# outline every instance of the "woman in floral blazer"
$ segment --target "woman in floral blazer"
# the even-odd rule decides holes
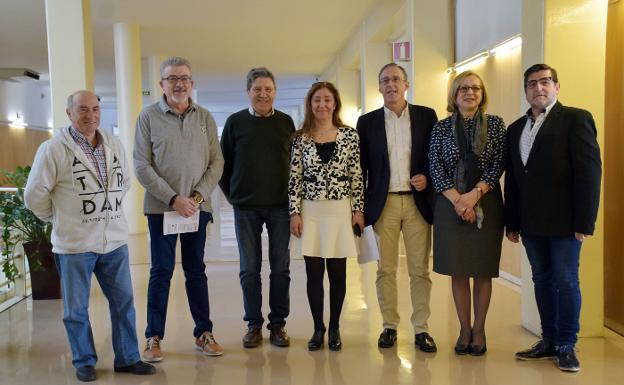
[[[359,138],[356,130],[343,124],[339,117],[341,105],[339,93],[332,83],[320,82],[313,85],[306,97],[305,118],[301,129],[295,133],[292,149],[289,188],[291,223],[291,255],[304,257],[307,275],[307,292],[314,323],[314,333],[308,344],[308,350],[319,350],[323,345],[325,327],[323,319],[323,279],[326,266],[330,283],[330,314],[328,343],[330,350],[340,350],[342,345],[339,330],[339,320],[346,289],[346,257],[357,255],[354,232],[359,234],[364,227],[363,206],[363,183],[360,165]]]

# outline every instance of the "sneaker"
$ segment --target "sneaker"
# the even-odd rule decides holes
[[[88,366],[83,366],[76,369],[76,376],[80,381],[84,382],[88,382],[95,381],[96,377],[96,372],[94,366],[90,365],[86,365]]]
[[[247,331],[242,340],[244,348],[254,348],[260,345],[263,339],[262,334],[261,327],[249,327]]]
[[[273,327],[270,331],[270,343],[278,347],[286,347],[290,346],[290,339],[284,327],[282,326]]]
[[[120,367],[114,367],[115,372],[127,373],[131,373],[137,375],[151,375],[156,373],[156,370],[154,366],[148,363],[142,361],[138,361],[131,365]]]
[[[558,368],[562,371],[569,372],[576,372],[580,371],[580,364],[576,356],[574,346],[572,345],[565,345],[558,348],[557,351],[556,364]]]
[[[526,361],[538,360],[551,359],[556,359],[557,353],[553,345],[548,344],[543,340],[541,340],[536,343],[530,348],[516,353],[515,355],[516,359]]]
[[[162,361],[163,357],[160,346],[160,337],[156,336],[154,336],[147,338],[145,350],[143,352],[143,359],[148,362],[158,362]]]
[[[223,350],[221,346],[216,342],[211,332],[205,331],[201,336],[196,339],[195,344],[196,350],[201,351],[204,355],[211,356],[220,356],[223,354]]]

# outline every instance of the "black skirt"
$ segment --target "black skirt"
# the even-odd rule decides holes
[[[481,229],[477,229],[477,223],[470,223],[459,220],[451,202],[441,194],[437,194],[434,209],[433,254],[433,270],[438,273],[451,276],[487,278],[498,277],[504,226],[503,202],[500,187],[496,187],[483,196],[480,202],[484,213],[484,218]]]

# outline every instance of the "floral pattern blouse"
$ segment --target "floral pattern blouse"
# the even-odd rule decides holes
[[[289,183],[289,214],[301,213],[301,205],[302,199],[311,200],[338,200],[350,198],[352,211],[363,211],[363,182],[360,161],[359,136],[356,129],[349,127],[339,127],[336,139],[336,146],[329,162],[323,163],[317,152],[316,143],[306,135],[297,135],[293,143],[291,157],[291,167]]]
[[[430,176],[436,192],[442,192],[456,186],[453,178],[460,155],[459,147],[455,140],[452,125],[452,118],[448,117],[434,124],[431,136],[429,155]],[[498,116],[486,114],[488,130],[487,141],[478,161],[478,167],[482,174],[481,179],[493,189],[497,187],[505,167],[506,155],[506,131],[503,119]],[[464,119],[464,127],[471,131],[474,127],[474,119]]]

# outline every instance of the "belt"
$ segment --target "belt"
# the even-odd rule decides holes
[[[408,195],[413,193],[410,191],[398,191],[396,192],[389,192],[389,194],[400,195]]]

